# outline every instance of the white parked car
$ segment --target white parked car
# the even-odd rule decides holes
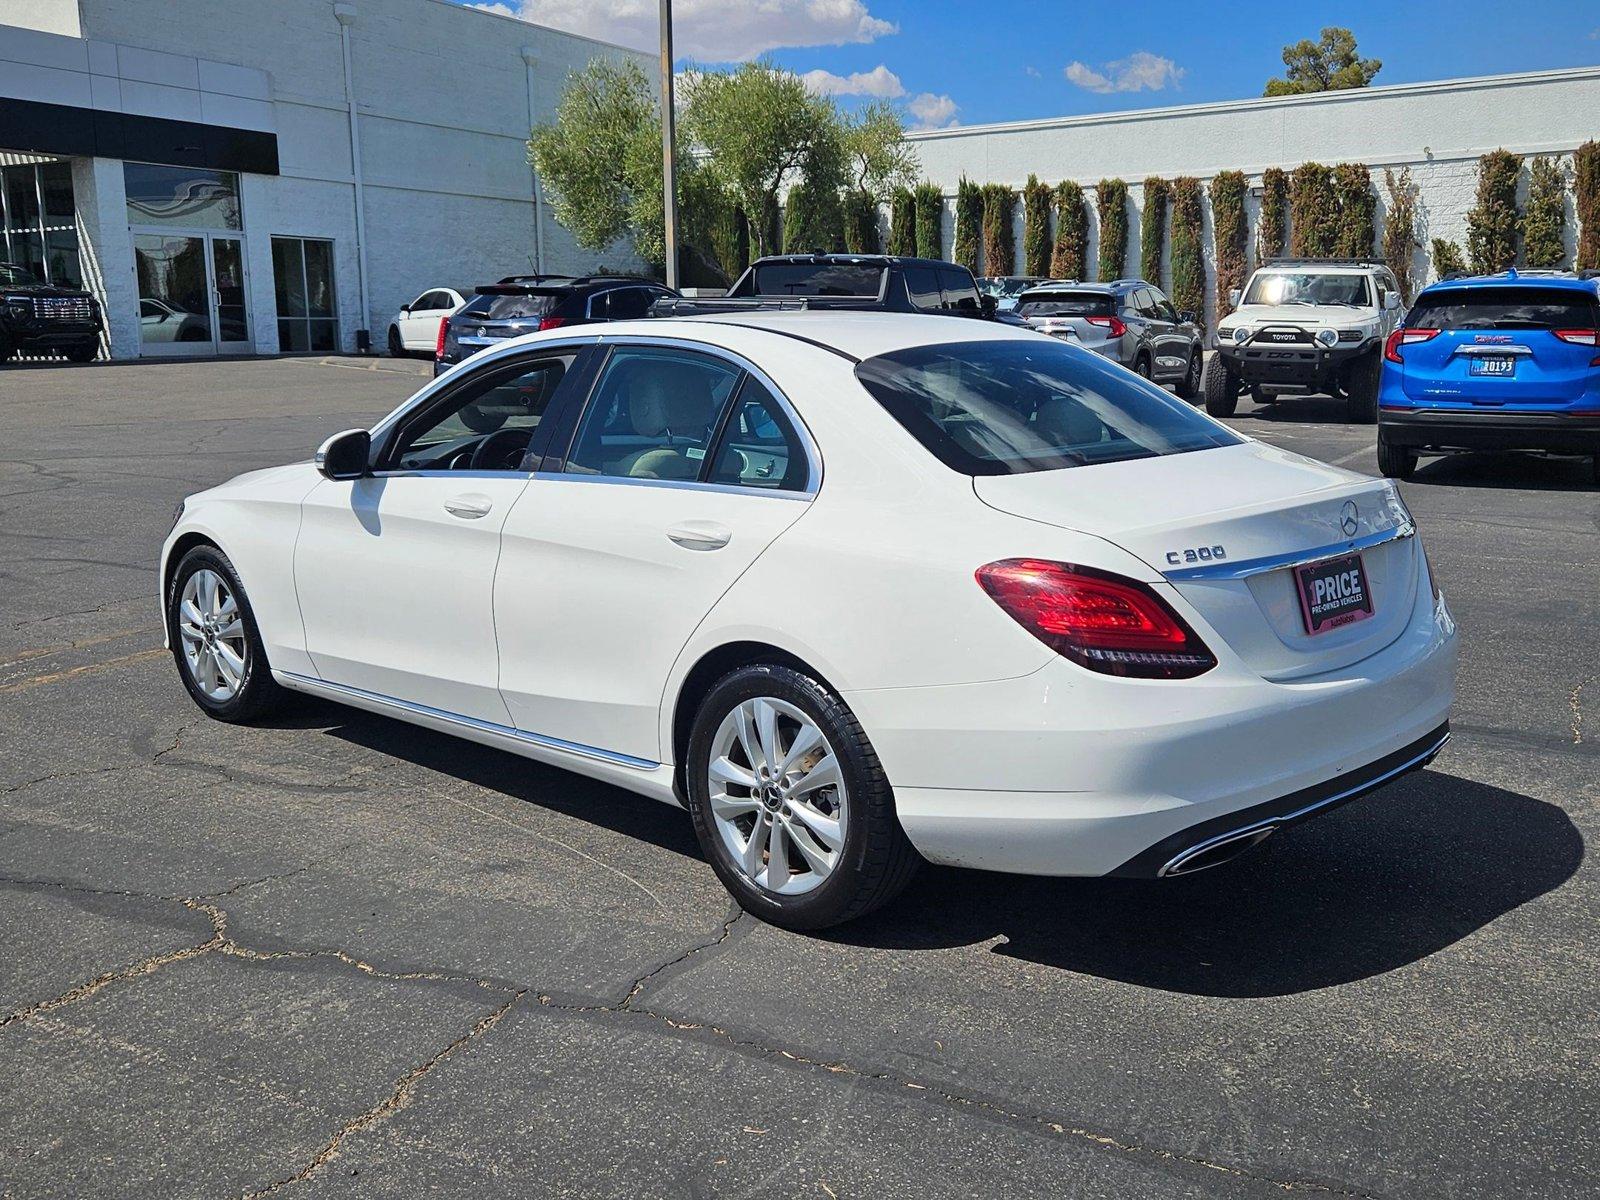
[[[495,346],[451,370],[373,427],[330,437],[314,460],[252,473],[186,499],[162,552],[159,575],[169,643],[189,693],[214,718],[247,721],[296,690],[501,747],[687,808],[711,866],[750,912],[796,929],[821,927],[872,910],[901,888],[920,859],[1026,874],[1158,877],[1215,865],[1263,837],[1428,763],[1447,738],[1456,657],[1453,624],[1396,487],[1250,440],[1095,354],[1020,328],[915,315],[758,312],[551,330]]]
[[[387,337],[389,352],[394,358],[414,353],[433,355],[437,347],[441,322],[464,304],[466,297],[460,292],[451,288],[433,288],[419,295],[416,299],[400,308],[391,321]]]

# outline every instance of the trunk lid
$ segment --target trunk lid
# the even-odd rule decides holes
[[[1014,515],[1098,536],[1123,547],[1161,574],[1249,667],[1268,679],[1289,679],[1339,669],[1385,648],[1406,629],[1421,579],[1415,539],[1394,534],[1411,526],[1390,485],[1258,443],[1204,451],[1018,475],[976,477],[973,488],[987,505]],[[1353,548],[1360,554],[1373,606],[1371,617],[1309,634],[1292,563],[1341,556]]]

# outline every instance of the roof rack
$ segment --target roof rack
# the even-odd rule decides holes
[[[502,284],[531,283],[537,283],[554,280],[569,280],[575,277],[566,274],[550,273],[536,273],[532,274],[516,274],[503,277],[496,282]]]
[[[1387,264],[1375,258],[1317,257],[1273,257],[1268,259],[1261,265],[1268,266],[1337,266],[1385,268]]]

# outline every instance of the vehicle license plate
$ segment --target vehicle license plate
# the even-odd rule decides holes
[[[1510,377],[1514,375],[1515,359],[1508,357],[1475,357],[1470,361],[1469,376]]]
[[[1360,554],[1351,554],[1294,568],[1301,609],[1307,633],[1315,635],[1373,616],[1372,598]]]

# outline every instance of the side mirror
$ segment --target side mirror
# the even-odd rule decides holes
[[[1240,305],[1242,294],[1241,289],[1235,288],[1229,291],[1228,296],[1228,300],[1230,308],[1236,308]]]
[[[408,315],[412,312],[412,305],[408,303],[402,305],[400,309],[401,314]]]
[[[1390,291],[1385,293],[1383,301],[1383,309],[1390,311],[1398,311],[1401,307],[1401,298],[1398,292]]]
[[[1180,310],[1178,314],[1181,323],[1193,323],[1197,320],[1197,315],[1194,310],[1189,310]]]
[[[979,296],[979,304],[983,317],[993,320],[999,307],[997,299],[993,294],[985,293]]]
[[[345,480],[361,478],[369,474],[370,432],[364,429],[351,429],[332,435],[315,451],[314,464],[321,475],[330,480]]]

